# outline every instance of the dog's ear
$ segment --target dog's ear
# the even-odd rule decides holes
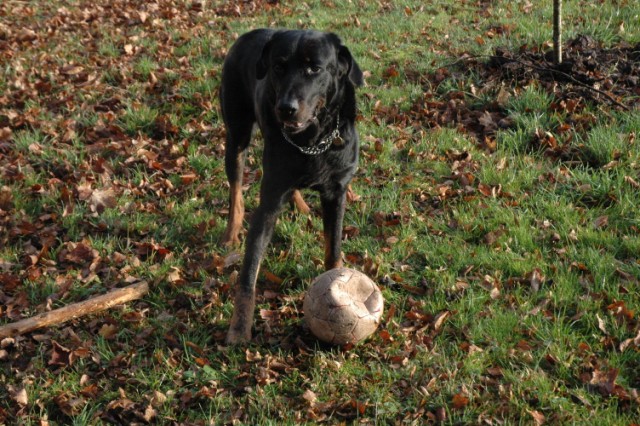
[[[355,60],[353,58],[348,48],[343,45],[339,37],[335,34],[331,34],[332,41],[336,45],[338,52],[338,60],[339,76],[341,77],[347,75],[352,84],[358,87],[362,86],[364,83],[364,77],[362,72]]]
[[[357,63],[353,58],[350,52],[347,47],[341,45],[339,52],[339,60],[340,62],[348,64],[347,70],[349,79],[356,87],[361,87],[364,83],[364,77],[362,72]]]
[[[262,50],[261,54],[256,64],[256,79],[260,80],[266,77],[269,67],[269,57],[272,40],[269,40],[264,46]]]

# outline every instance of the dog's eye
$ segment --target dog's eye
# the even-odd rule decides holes
[[[312,65],[305,68],[305,74],[310,76],[311,75],[318,74],[322,69],[321,67]]]
[[[273,71],[277,74],[283,74],[285,70],[285,68],[283,64],[277,63],[273,65]]]

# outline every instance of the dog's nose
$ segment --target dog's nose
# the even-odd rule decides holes
[[[297,112],[299,106],[297,100],[283,100],[278,103],[278,111],[282,119],[292,118]]]

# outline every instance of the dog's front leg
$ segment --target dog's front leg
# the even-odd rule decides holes
[[[346,200],[346,190],[341,192],[321,195],[321,202],[323,214],[323,220],[325,244],[325,257],[324,261],[325,269],[328,270],[342,266],[341,246],[342,238],[342,231]]]
[[[244,259],[235,293],[234,309],[226,340],[228,344],[237,344],[251,340],[251,331],[255,306],[255,289],[259,268],[266,248],[270,241],[278,214],[284,202],[290,195],[290,191],[283,190],[276,193],[272,188],[266,192],[264,183],[262,184],[260,204],[253,215],[247,236]]]

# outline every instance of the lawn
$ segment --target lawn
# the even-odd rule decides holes
[[[568,424],[633,425],[640,419],[640,213],[640,15],[634,0],[564,2],[565,64],[559,69],[550,64],[552,1],[262,1],[4,0],[0,5],[0,326],[140,282],[149,282],[150,292],[141,299],[95,314],[0,341],[0,425],[177,424],[181,425],[340,423],[385,424]],[[259,279],[254,341],[243,347],[227,347],[224,342],[242,250],[219,244],[226,222],[228,194],[223,162],[224,136],[217,95],[222,60],[237,35],[256,27],[315,28],[338,33],[366,74],[366,85],[358,91],[361,158],[345,220],[343,252],[346,265],[366,273],[378,283],[386,300],[383,322],[374,336],[359,344],[336,348],[319,343],[302,324],[304,291],[322,270],[323,250],[318,196],[304,193],[313,208],[309,216],[288,208],[281,215]],[[250,153],[245,177],[248,213],[257,206],[261,145],[258,139]]]

